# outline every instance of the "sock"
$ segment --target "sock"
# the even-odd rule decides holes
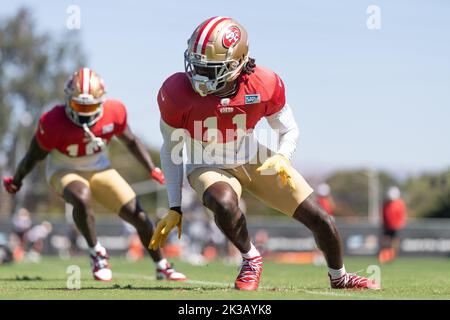
[[[335,269],[329,268],[329,273],[332,279],[336,279],[341,277],[346,274],[345,266],[344,266],[340,269]]]
[[[90,254],[93,255],[97,255],[95,254],[99,251],[103,251],[101,252],[105,251],[105,248],[99,243],[101,242],[97,242],[95,246],[94,247],[90,247],[89,250]]]
[[[254,258],[258,256],[260,256],[260,254],[259,252],[251,242],[251,249],[246,253],[242,253],[243,258],[250,259]]]
[[[155,263],[157,268],[157,269],[162,270],[162,269],[166,269],[168,261],[166,261],[168,260],[164,258],[159,261]]]

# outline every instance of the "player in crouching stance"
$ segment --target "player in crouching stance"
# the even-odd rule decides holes
[[[73,217],[76,225],[88,244],[94,279],[107,282],[113,279],[106,250],[97,240],[93,213],[91,207],[91,198],[95,199],[101,204],[135,227],[144,246],[148,246],[153,232],[153,226],[137,200],[136,195],[127,182],[110,165],[106,152],[107,143],[116,135],[148,171],[150,177],[164,185],[164,173],[155,166],[140,140],[134,135],[128,126],[125,106],[119,101],[105,98],[105,88],[102,80],[95,72],[88,68],[82,68],[71,76],[65,86],[66,104],[56,106],[41,116],[37,130],[33,137],[27,153],[20,163],[14,176],[3,179],[5,188],[12,195],[19,190],[25,177],[39,161],[47,157],[47,179],[53,190],[67,202],[73,205]],[[175,271],[159,251],[148,250],[156,265],[157,279],[185,280],[185,275]]]
[[[304,179],[290,164],[290,159],[294,152],[298,135],[298,128],[289,106],[285,100],[285,89],[282,80],[271,70],[255,65],[255,60],[248,57],[248,42],[246,30],[232,18],[213,17],[200,24],[189,39],[185,57],[185,72],[172,74],[163,84],[157,97],[161,116],[160,124],[164,142],[161,152],[162,164],[166,176],[170,210],[158,225],[150,243],[150,248],[155,249],[164,244],[171,229],[177,227],[180,236],[182,224],[181,193],[183,165],[179,160],[180,149],[179,145],[180,131],[186,132],[185,139],[190,163],[186,163],[188,181],[206,207],[213,211],[216,223],[226,236],[242,253],[243,261],[240,272],[235,282],[235,288],[241,290],[257,290],[262,272],[262,257],[251,242],[246,225],[246,217],[237,204],[244,188],[263,202],[302,223],[312,230],[319,248],[323,251],[327,261],[332,288],[371,288],[377,285],[365,278],[346,272],[343,262],[342,242],[338,230],[329,216],[312,199],[313,190]],[[279,148],[276,153],[268,150],[256,140],[253,130],[260,118],[266,118],[271,127],[279,133]]]

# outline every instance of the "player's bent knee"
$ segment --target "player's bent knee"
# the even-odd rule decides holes
[[[203,197],[203,201],[205,206],[217,214],[224,214],[228,215],[233,214],[237,212],[239,208],[238,203],[238,198],[234,190],[226,183],[218,182],[209,187],[204,193]]]
[[[332,230],[334,225],[334,223],[329,215],[325,213],[326,214],[321,214],[318,222],[317,225],[318,230],[323,232],[327,232]]]
[[[208,194],[205,198],[205,203],[206,207],[213,211],[214,213],[221,214],[231,214],[237,211],[238,206],[234,202],[230,197],[226,196],[216,197],[209,195]]]
[[[141,207],[139,203],[136,198],[126,204],[122,207],[119,213],[119,217],[131,224],[137,227],[143,223],[147,224],[149,223],[151,224],[150,220],[149,220],[147,215]]]
[[[121,207],[121,208],[119,212],[119,216],[131,216],[136,215],[142,210],[139,205],[136,198],[133,198],[133,199]]]
[[[64,198],[75,207],[85,207],[85,208],[89,207],[92,198],[90,189],[82,183],[75,182],[68,185],[64,190]]]
[[[87,190],[87,191],[73,196],[73,202],[72,204],[77,207],[82,207],[86,208],[90,206],[91,198],[91,196],[89,190]]]
[[[323,210],[312,202],[311,200],[307,199],[299,206],[294,214],[294,218],[305,225],[309,229],[314,232],[322,233],[330,231],[334,229],[334,223],[329,215]]]
[[[309,228],[310,229],[315,233],[320,234],[326,234],[333,233],[335,229],[334,223],[329,215],[324,212],[319,212],[318,214],[314,215],[314,217],[311,221]]]

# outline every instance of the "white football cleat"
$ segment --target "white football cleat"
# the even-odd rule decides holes
[[[90,255],[91,259],[91,263],[93,275],[95,280],[108,282],[112,280],[112,272],[110,268],[109,261],[109,257],[105,249],[103,247],[103,250],[97,251],[95,257],[94,255]]]
[[[159,280],[180,281],[184,281],[188,278],[183,274],[179,272],[178,272],[174,269],[172,264],[168,263],[167,262],[166,267],[167,268],[161,269],[156,268],[156,279]]]

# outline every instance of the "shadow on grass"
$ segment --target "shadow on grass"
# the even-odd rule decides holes
[[[213,287],[209,286],[193,287],[172,287],[166,286],[144,287],[136,287],[132,285],[123,285],[113,284],[115,285],[104,287],[95,287],[91,286],[87,287],[82,287],[79,289],[55,288],[30,288],[30,290],[40,290],[63,291],[72,291],[77,292],[85,290],[101,291],[110,290],[130,290],[135,291],[133,290],[140,291],[175,291],[179,292],[188,291],[222,291],[231,289],[231,287]]]
[[[16,276],[13,278],[0,278],[0,281],[44,281],[44,280],[42,277],[38,276]],[[44,279],[46,280],[62,280],[60,279]]]
[[[233,286],[222,287],[206,286],[180,287],[159,286],[151,287],[145,287],[129,285],[119,285],[115,284],[115,285],[104,287],[98,287],[90,286],[82,287],[79,289],[68,289],[63,287],[55,288],[30,288],[30,290],[39,290],[62,291],[73,291],[77,292],[85,290],[88,291],[102,291],[115,290],[119,291],[123,290],[138,291],[165,291],[184,292],[182,291],[191,292],[199,292],[206,291],[213,292],[228,291],[230,290],[238,292],[240,291],[235,290]],[[310,291],[314,294],[317,289],[317,293],[323,293],[324,289],[322,288],[311,288],[307,289],[291,288],[259,288],[256,292],[277,293],[299,292]],[[332,294],[331,289],[328,293]]]

